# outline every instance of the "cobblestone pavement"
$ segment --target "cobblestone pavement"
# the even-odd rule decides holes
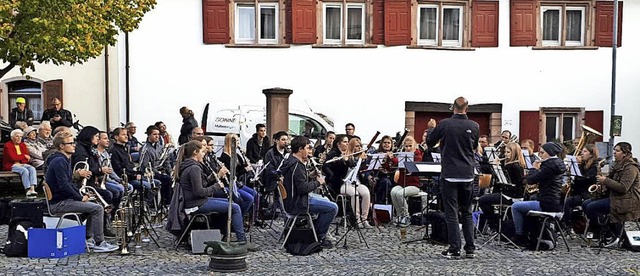
[[[310,256],[292,256],[279,249],[271,234],[278,236],[274,231],[256,228],[252,228],[252,240],[262,247],[261,251],[248,255],[248,270],[243,274],[270,275],[419,275],[631,275],[640,273],[639,253],[611,250],[603,250],[601,254],[596,254],[597,249],[589,249],[581,246],[582,242],[578,239],[569,240],[571,251],[567,252],[562,246],[551,252],[539,252],[523,251],[495,244],[489,244],[477,251],[476,259],[448,260],[439,255],[445,246],[433,245],[426,241],[404,244],[400,241],[399,228],[389,226],[362,230],[370,248],[358,241],[357,234],[352,231],[348,236],[349,248],[343,249],[341,243],[332,249]],[[0,274],[57,275],[115,274],[126,275],[140,274],[163,275],[212,275],[217,274],[208,271],[208,257],[204,255],[193,255],[184,249],[177,250],[172,249],[173,236],[158,228],[160,249],[153,243],[145,243],[132,254],[124,257],[115,253],[103,254],[91,253],[59,259],[8,258],[0,256]],[[407,233],[407,240],[420,239],[424,232],[415,226],[410,226]],[[7,225],[0,226],[0,236],[6,237]],[[280,231],[282,223],[279,222],[273,227]],[[479,239],[476,244],[480,244],[485,240]]]

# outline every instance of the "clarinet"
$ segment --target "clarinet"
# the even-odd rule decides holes
[[[321,195],[328,198],[332,201],[335,201],[332,197],[326,186],[326,182],[325,184],[323,184],[318,187]],[[309,158],[309,159],[313,168],[314,172],[317,176],[321,176],[322,174],[320,170],[318,169],[318,165],[315,161],[311,155]]]
[[[226,190],[224,186],[224,182],[220,179],[215,171],[209,164],[209,162],[205,162],[207,161],[203,162],[211,172],[216,182],[219,183],[227,198],[229,198],[229,194],[227,190]],[[216,160],[218,159],[213,158]],[[225,178],[226,180],[226,177]]]

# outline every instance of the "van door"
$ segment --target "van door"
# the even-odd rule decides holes
[[[295,114],[289,114],[289,128],[288,132],[292,137],[297,136],[304,136],[311,139],[314,144],[316,140],[321,140],[326,136],[327,130],[321,123],[313,119],[303,115]]]

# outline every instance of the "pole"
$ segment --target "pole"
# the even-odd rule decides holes
[[[613,23],[612,56],[611,92],[610,121],[610,135],[608,145],[607,156],[613,156],[614,138],[613,131],[613,120],[615,113],[616,85],[616,76],[617,54],[618,27],[618,0],[614,0],[613,15]],[[613,165],[613,158],[610,158],[609,162],[612,167]]]

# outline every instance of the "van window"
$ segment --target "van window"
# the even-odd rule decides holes
[[[305,116],[294,114],[289,114],[289,134],[292,136],[303,136],[314,139],[318,139],[324,137],[327,131],[320,123],[312,119]]]

